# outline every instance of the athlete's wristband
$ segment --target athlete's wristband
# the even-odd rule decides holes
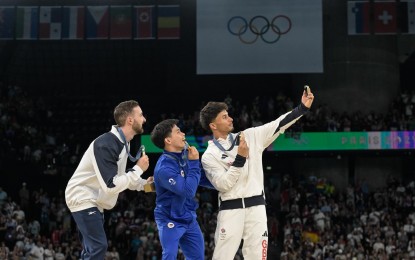
[[[237,154],[235,160],[232,165],[232,166],[237,167],[243,167],[246,161],[246,157],[240,156],[242,155]]]

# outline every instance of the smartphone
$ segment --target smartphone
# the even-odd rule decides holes
[[[307,85],[305,85],[304,88],[305,92],[306,90],[306,95],[308,95],[310,91],[310,87]]]
[[[235,145],[239,145],[240,141],[240,137],[241,133],[240,133],[236,136]]]

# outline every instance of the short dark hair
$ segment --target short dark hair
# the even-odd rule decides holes
[[[126,101],[122,102],[115,107],[114,110],[114,119],[117,125],[121,127],[122,126],[124,126],[127,118],[133,111],[134,108],[138,106],[139,106],[138,102],[134,100],[128,100],[130,101]]]
[[[167,137],[171,135],[173,127],[178,124],[179,120],[177,119],[166,119],[156,124],[151,133],[151,140],[158,148],[163,149],[165,145],[164,140]]]
[[[203,129],[208,130],[206,131],[211,131],[209,124],[216,118],[219,113],[225,110],[228,110],[228,105],[224,102],[216,102],[212,101],[210,102],[209,102],[204,106],[200,112],[200,123]]]

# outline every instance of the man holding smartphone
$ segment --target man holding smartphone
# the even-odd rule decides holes
[[[223,102],[210,102],[200,111],[200,122],[203,128],[212,132],[214,138],[208,142],[208,146],[201,159],[207,178],[219,192],[219,210],[215,235],[215,248],[212,260],[233,260],[242,240],[243,246],[242,251],[244,259],[249,260],[267,259],[268,240],[267,219],[265,204],[264,183],[262,164],[262,153],[276,138],[305,114],[311,108],[314,98],[309,87],[304,89],[300,103],[297,107],[274,120],[261,126],[249,128],[238,134],[233,133],[233,120],[227,112],[228,106]]]

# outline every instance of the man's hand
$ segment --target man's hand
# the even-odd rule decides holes
[[[188,159],[191,160],[198,160],[199,158],[199,152],[196,148],[195,146],[189,146],[188,149]]]
[[[144,173],[149,167],[149,157],[147,155],[144,155],[137,161],[136,165],[140,167],[143,171]]]
[[[246,158],[248,157],[249,153],[249,147],[247,145],[245,138],[243,134],[243,132],[242,131],[239,137],[239,144],[237,154]]]
[[[308,86],[308,91],[306,90],[303,91],[303,95],[302,96],[301,101],[304,105],[305,106],[308,108],[310,108],[313,102],[314,98],[314,97],[313,93],[312,93],[310,88]]]
[[[146,181],[148,182],[145,184],[144,185],[144,192],[148,193],[149,192],[153,192],[157,191],[155,189],[154,178],[155,177],[152,176],[148,177]]]
[[[154,177],[153,176],[149,176],[151,177],[148,177],[146,181],[147,181],[148,184],[151,183],[155,182],[154,181]]]

